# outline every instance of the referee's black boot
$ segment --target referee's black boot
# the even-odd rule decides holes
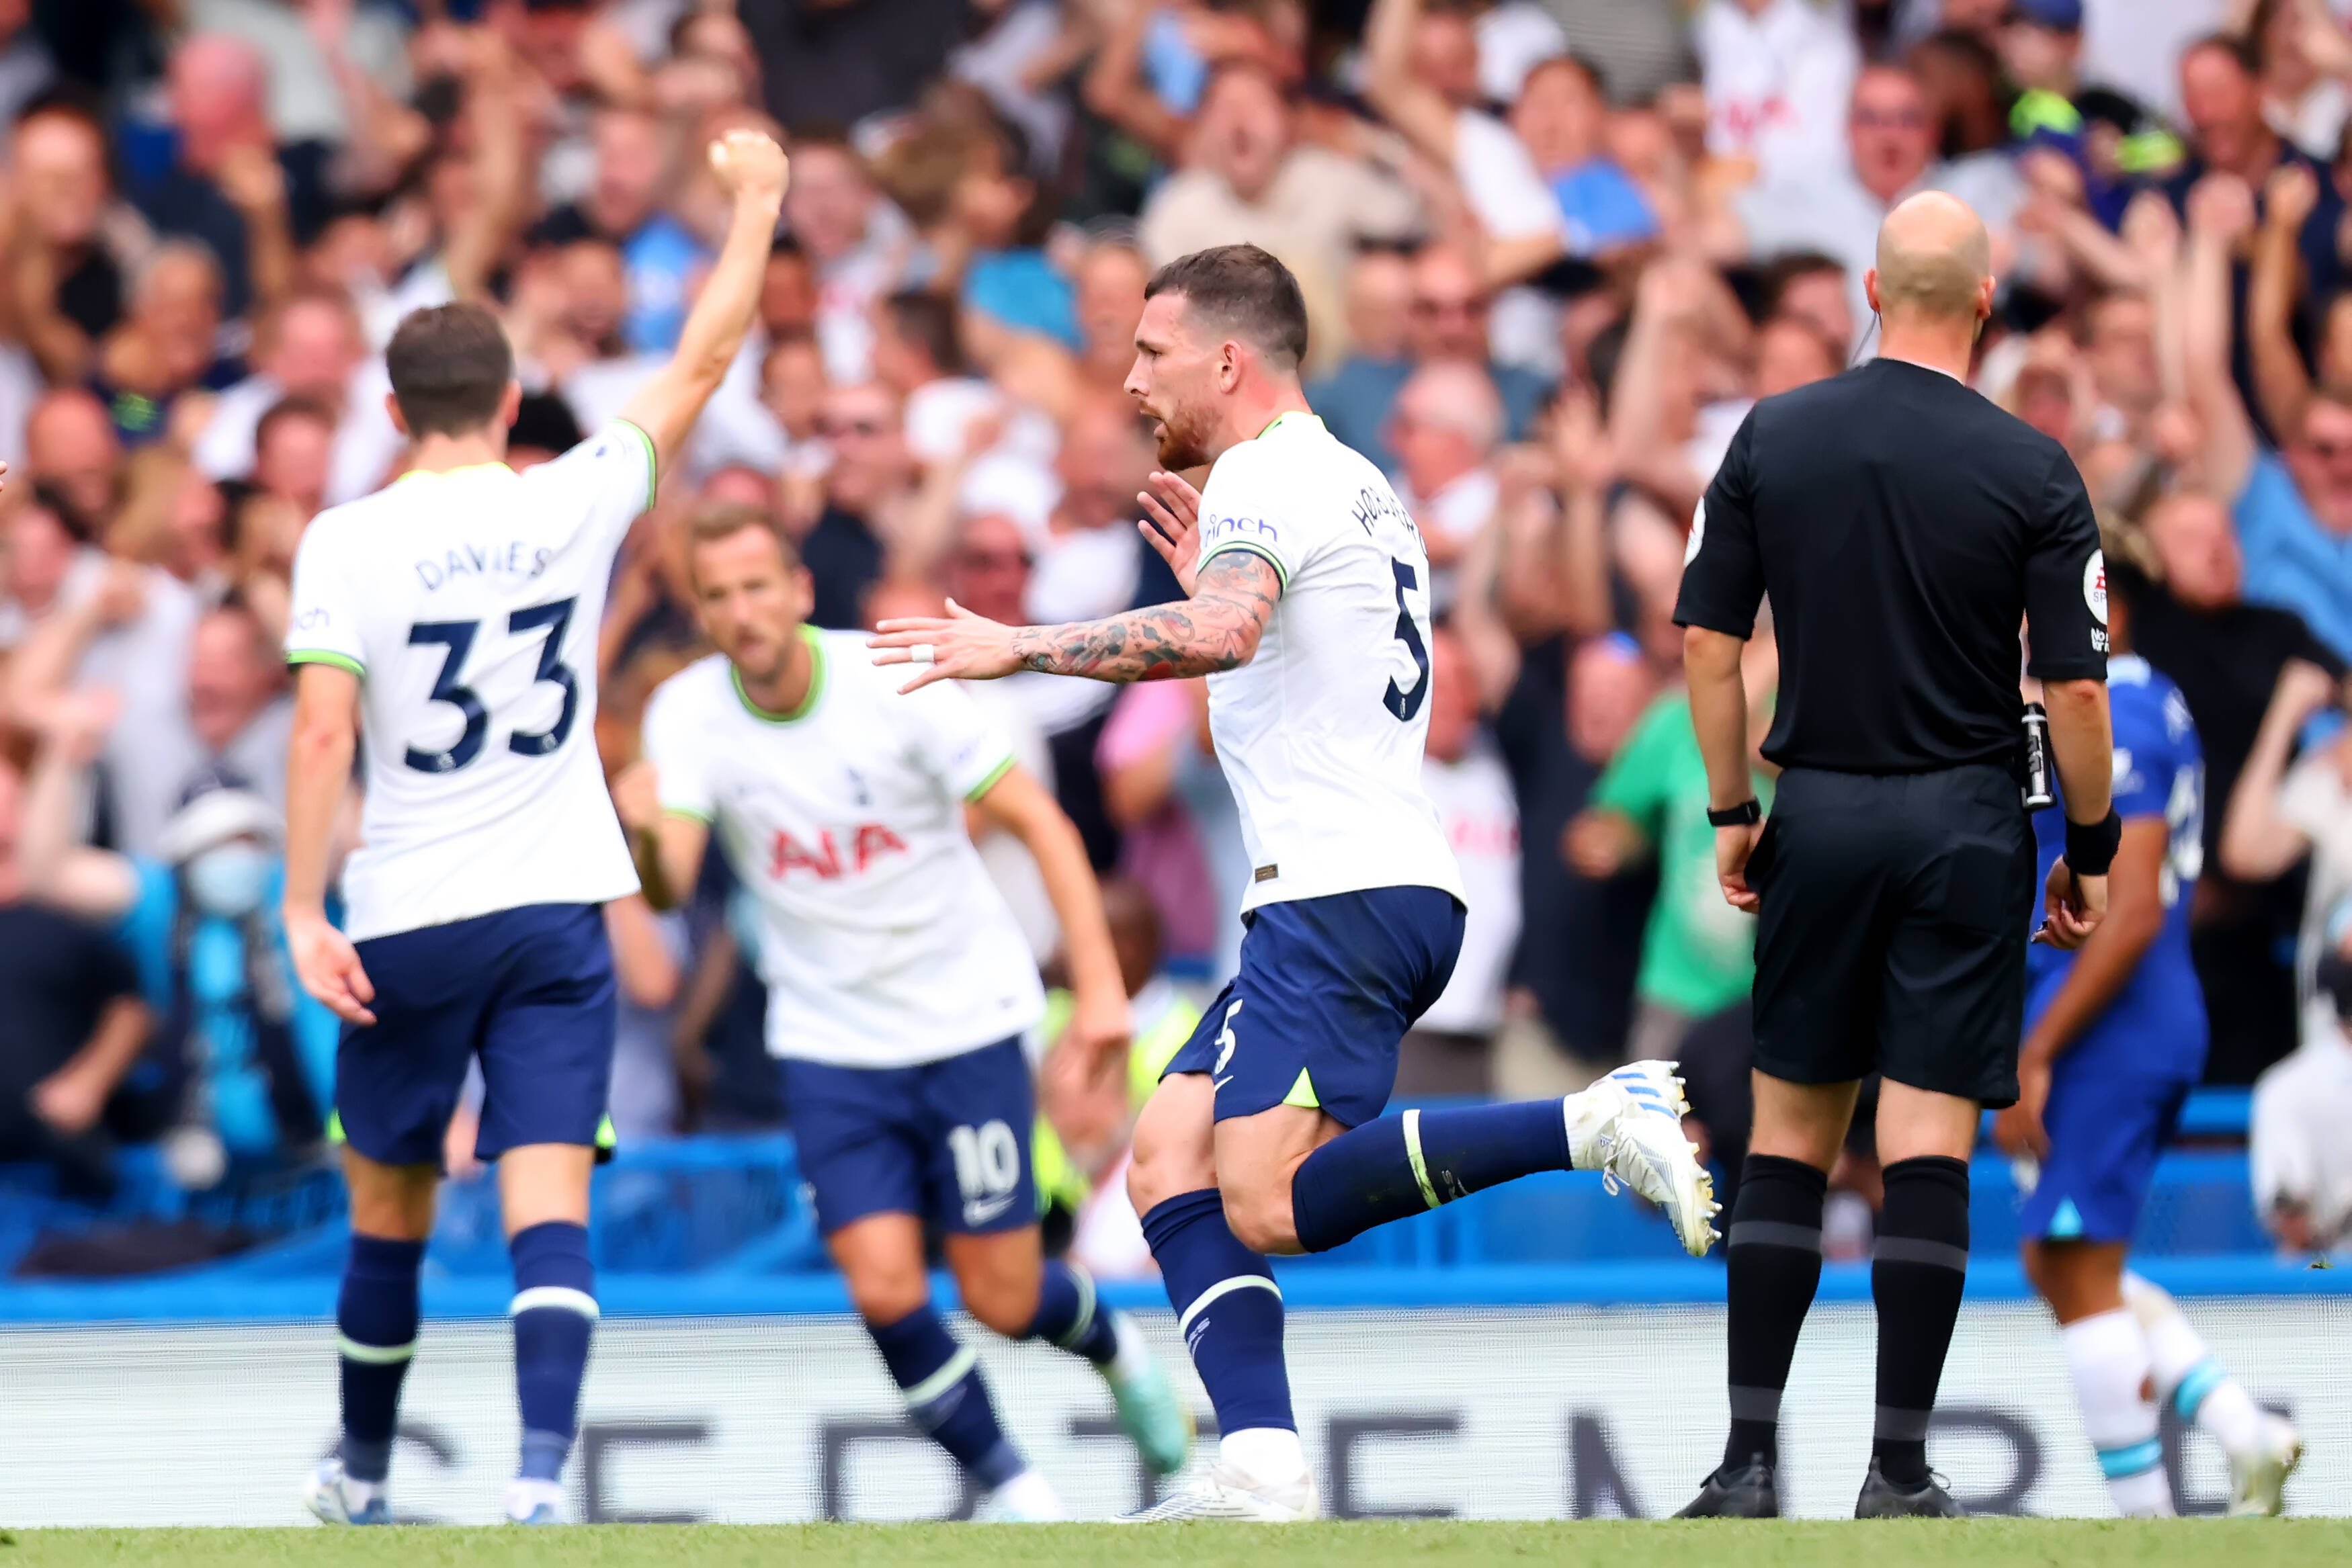
[[[1706,1479],[1698,1496],[1673,1517],[1684,1519],[1719,1518],[1778,1519],[1781,1515],[1774,1468],[1757,1453],[1744,1467],[1721,1467]]]
[[[1855,1519],[1913,1518],[1966,1518],[1966,1511],[1953,1500],[1933,1474],[1916,1490],[1904,1490],[1884,1476],[1878,1459],[1874,1457],[1856,1504]]]

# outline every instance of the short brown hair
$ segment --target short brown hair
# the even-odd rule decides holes
[[[413,435],[468,434],[488,424],[496,415],[514,371],[513,352],[495,315],[479,305],[459,303],[415,310],[401,321],[385,352],[388,373],[400,410]]]
[[[1146,299],[1166,293],[1181,295],[1189,311],[1216,329],[1244,337],[1283,371],[1294,371],[1306,356],[1308,341],[1307,316],[1299,283],[1283,262],[1255,245],[1243,244],[1211,247],[1184,256],[1159,268],[1146,284]]]
[[[906,289],[888,296],[883,304],[892,329],[898,337],[921,349],[941,374],[951,376],[963,374],[966,368],[961,344],[958,304],[953,297],[928,290]]]
[[[688,525],[687,557],[688,581],[693,581],[693,552],[698,547],[729,538],[747,530],[764,531],[776,545],[787,572],[801,568],[800,551],[778,515],[769,507],[740,501],[720,501],[703,506],[692,515]]]
[[[331,434],[338,428],[338,421],[333,412],[316,400],[301,397],[286,397],[273,403],[260,417],[256,425],[254,440],[257,450],[268,444],[277,428],[289,421],[310,420],[321,425]]]

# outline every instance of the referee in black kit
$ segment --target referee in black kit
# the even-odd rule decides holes
[[[1740,428],[1695,518],[1679,601],[1691,706],[1710,782],[1719,877],[1730,903],[1759,914],[1754,1002],[1754,1132],[1727,1232],[1729,1442],[1687,1516],[1777,1516],[1777,1418],[1796,1342],[1819,1281],[1824,1190],[1866,1074],[1883,1074],[1876,1130],[1885,1191],[1871,1276],[1879,1330],[1874,1448],[1856,1516],[1952,1515],[1961,1511],[1927,1469],[1924,1441],[1962,1292],[1969,1236],[1968,1163],[1982,1109],[2015,1101],[2028,938],[2076,946],[2100,918],[2120,826],[2111,809],[2104,569],[2092,503],[2064,449],[1972,392],[1962,381],[1994,294],[1984,225],[1953,197],[1927,193],[1903,203],[1884,222],[1867,288],[1883,327],[1881,359],[1841,377],[1759,402]],[[2018,648],[2023,621],[2070,821],[2037,936]],[[1783,770],[1769,823],[1751,795],[1740,651],[1769,593],[1781,662],[1777,716],[1762,751]]]

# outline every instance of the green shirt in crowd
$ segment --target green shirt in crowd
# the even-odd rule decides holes
[[[1713,830],[1706,821],[1709,789],[1686,695],[1677,692],[1660,697],[1646,710],[1594,789],[1590,805],[1616,810],[1632,820],[1657,852],[1658,891],[1648,919],[1636,988],[1642,999],[1697,1018],[1716,1013],[1746,998],[1753,981],[1754,918],[1729,906],[1717,881]],[[1759,773],[1754,779],[1759,801],[1770,805],[1770,781]]]

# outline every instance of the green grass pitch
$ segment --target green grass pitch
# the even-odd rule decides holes
[[[281,1563],[338,1568],[912,1568],[952,1564],[1031,1568],[1201,1568],[1225,1563],[1257,1568],[1433,1568],[1515,1563],[1636,1568],[1972,1568],[1994,1564],[2049,1564],[2051,1568],[2212,1563],[2235,1568],[2338,1568],[2352,1561],[2352,1520],[2142,1521],[1986,1520],[1952,1522],[1357,1522],[1287,1527],[1061,1525],[598,1526],[550,1529],[18,1531],[0,1538],[0,1568],[83,1568],[87,1565],[171,1564],[173,1568],[275,1568]]]

